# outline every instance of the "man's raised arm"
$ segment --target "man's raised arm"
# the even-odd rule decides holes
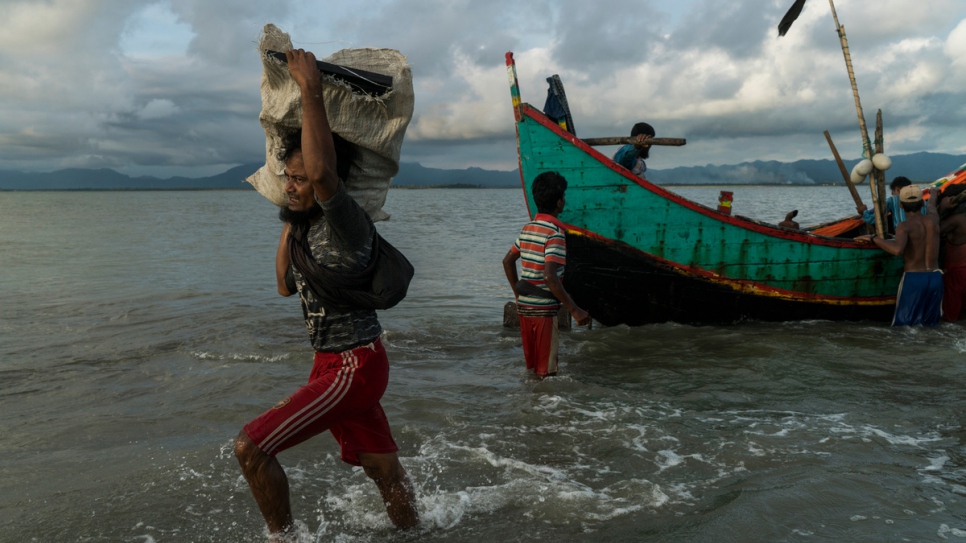
[[[312,184],[317,200],[326,201],[334,195],[338,187],[337,161],[331,129],[329,125],[322,95],[322,89],[315,56],[310,52],[299,49],[285,52],[290,73],[301,89],[302,119],[302,141],[301,149],[306,176]]]

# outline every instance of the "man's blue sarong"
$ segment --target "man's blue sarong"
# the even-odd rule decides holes
[[[938,324],[941,316],[941,307],[943,295],[943,276],[940,270],[921,272],[905,272],[901,281],[897,295],[896,306],[892,326],[920,325],[934,326]]]

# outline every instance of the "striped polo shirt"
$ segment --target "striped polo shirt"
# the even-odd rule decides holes
[[[512,249],[516,253],[521,255],[521,278],[549,292],[543,276],[545,263],[552,262],[558,264],[557,276],[563,278],[566,261],[566,243],[562,225],[556,218],[548,214],[538,213],[533,220],[524,226]],[[551,298],[528,296],[520,294],[518,301],[519,305],[534,309],[543,309],[555,311],[559,308],[559,303]]]

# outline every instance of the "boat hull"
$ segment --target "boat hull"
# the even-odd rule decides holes
[[[895,303],[889,298],[874,300],[848,300],[835,303],[797,298],[751,294],[699,277],[678,271],[661,260],[618,243],[571,231],[567,236],[568,259],[565,282],[567,290],[578,305],[589,312],[595,320],[606,326],[624,324],[632,326],[668,322],[696,325],[705,324],[730,324],[748,320],[773,321],[823,320],[857,320],[891,321]]]
[[[709,323],[731,323],[747,320],[785,321],[817,319],[890,321],[894,309],[895,295],[902,272],[902,260],[865,243],[789,230],[750,219],[728,215],[686,199],[634,175],[559,127],[526,103],[517,109],[521,180],[531,218],[537,211],[531,195],[531,181],[542,172],[557,171],[568,180],[567,205],[558,218],[568,226],[568,258],[566,286],[578,304],[604,325],[634,325],[671,321],[690,324]]]
[[[903,260],[867,242],[858,242],[844,235],[863,226],[858,217],[826,224],[808,231],[791,230],[726,213],[699,204],[635,176],[521,100],[513,53],[505,55],[517,135],[521,183],[531,218],[537,213],[530,189],[534,177],[552,170],[567,178],[566,206],[557,219],[566,224],[568,252],[565,286],[577,303],[595,319],[605,325],[636,325],[671,321],[688,324],[733,323],[745,320],[784,321],[821,319],[890,321],[894,312],[895,295],[903,273]],[[938,187],[966,182],[966,165],[930,185]]]

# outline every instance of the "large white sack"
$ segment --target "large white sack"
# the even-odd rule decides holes
[[[405,56],[393,49],[362,48],[341,50],[322,61],[386,75],[393,77],[392,91],[377,98],[352,93],[347,85],[322,74],[323,96],[331,129],[357,148],[347,184],[348,191],[376,222],[389,216],[382,210],[391,179],[398,173],[400,152],[405,132],[413,114],[414,96],[411,71]],[[259,40],[259,50],[262,54],[263,70],[261,86],[262,108],[259,119],[266,133],[266,164],[246,180],[261,194],[278,206],[285,205],[283,147],[286,136],[300,129],[302,114],[299,87],[292,78],[285,63],[264,54],[266,50],[284,52],[293,48],[290,36],[271,24],[266,24]]]

